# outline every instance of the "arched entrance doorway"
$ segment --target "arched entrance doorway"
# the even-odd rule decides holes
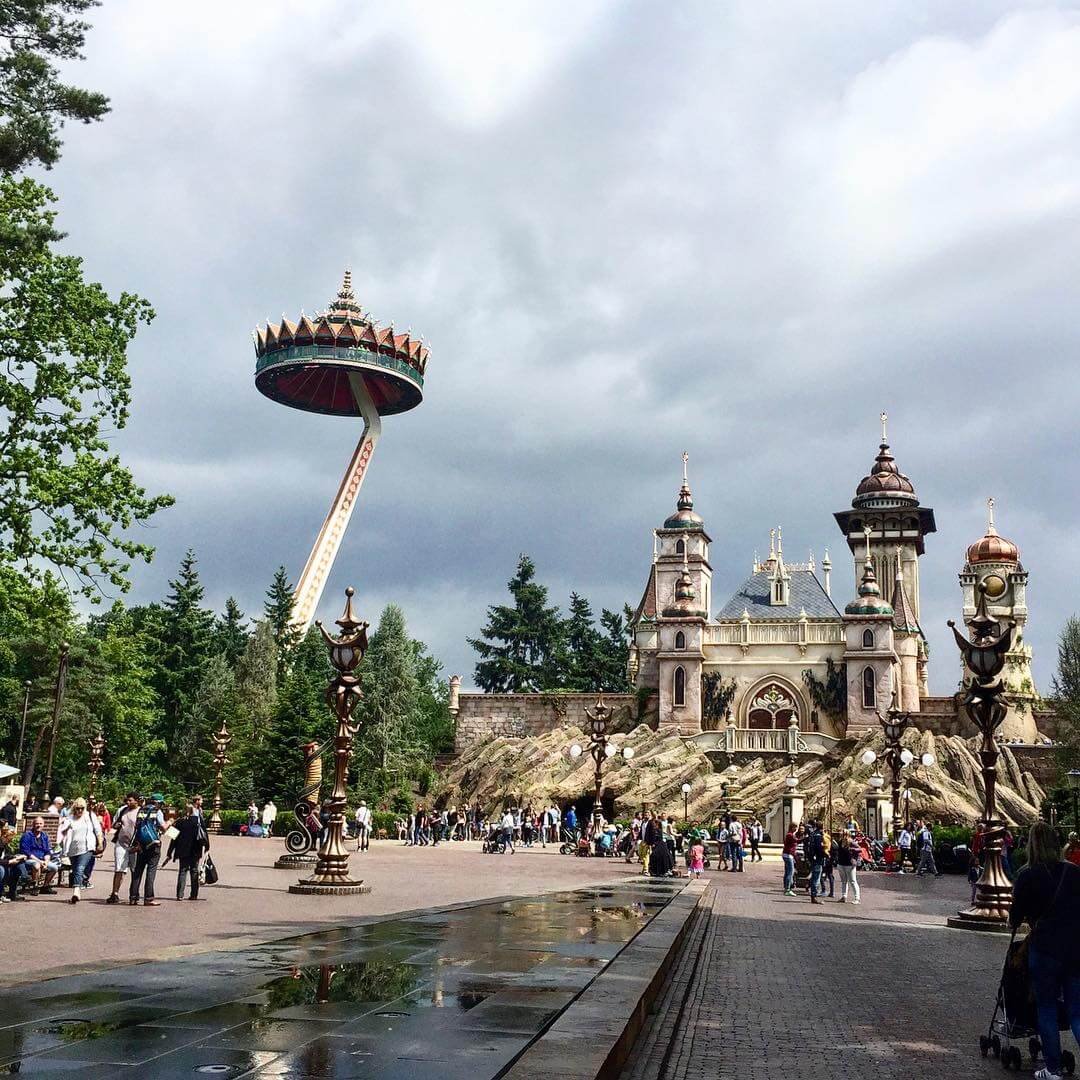
[[[793,721],[801,727],[800,703],[797,696],[781,681],[775,679],[763,683],[752,692],[746,706],[747,726],[752,729],[787,729]]]

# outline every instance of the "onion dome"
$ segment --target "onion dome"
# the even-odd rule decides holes
[[[993,563],[1019,563],[1020,554],[1018,546],[998,533],[994,523],[994,501],[992,497],[988,501],[988,523],[986,534],[968,547],[966,555],[968,564]]]
[[[305,314],[295,323],[283,317],[281,323],[269,323],[255,331],[256,387],[273,400],[309,411],[337,415],[359,415],[349,381],[350,373],[360,374],[381,415],[406,411],[420,402],[429,350],[420,339],[376,324],[357,302],[351,284],[351,272],[346,270],[340,290],[326,311],[309,318]]]
[[[876,577],[871,560],[867,558],[857,598],[846,605],[845,610],[845,615],[868,616],[886,616],[891,617],[895,614],[892,605],[883,599]]]
[[[664,523],[664,529],[700,529],[703,525],[703,518],[693,510],[693,499],[688,483],[687,470],[688,454],[683,452],[684,474],[678,498],[676,513],[668,517]]]
[[[917,505],[918,501],[913,485],[909,478],[900,472],[887,442],[882,441],[879,447],[879,452],[868,474],[859,483],[853,505],[862,506],[877,498],[886,497],[890,499]]]

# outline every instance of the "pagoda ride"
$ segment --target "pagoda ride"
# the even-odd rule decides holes
[[[327,311],[310,318],[302,314],[298,324],[283,318],[279,324],[268,323],[255,331],[256,366],[255,381],[258,391],[279,403],[314,413],[363,418],[363,432],[294,591],[293,625],[303,634],[310,626],[346,530],[381,431],[381,417],[406,411],[421,403],[428,350],[421,340],[378,325],[359,307],[352,289],[351,272],[346,270],[340,290]]]

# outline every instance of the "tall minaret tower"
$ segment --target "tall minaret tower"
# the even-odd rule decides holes
[[[963,594],[963,615],[966,625],[976,614],[978,583],[986,583],[987,612],[1000,622],[1015,621],[1016,627],[1003,674],[1008,693],[1009,713],[999,730],[1005,738],[1018,738],[1028,742],[1036,740],[1037,731],[1032,708],[1037,698],[1031,671],[1032,650],[1025,640],[1027,617],[1026,591],[1028,574],[1021,564],[1018,546],[997,532],[994,519],[994,498],[987,501],[988,524],[984,535],[968,547],[964,566],[959,578]],[[966,682],[972,676],[965,669],[961,675]]]
[[[903,577],[903,587],[917,620],[919,616],[920,604],[918,558],[924,554],[924,537],[936,530],[933,509],[921,507],[911,480],[899,471],[887,440],[887,413],[881,412],[881,443],[870,472],[859,483],[850,510],[838,511],[834,516],[852,552],[853,578],[857,589],[862,581],[867,544],[865,530],[870,528],[869,555],[881,593],[886,597],[894,596],[898,553]]]

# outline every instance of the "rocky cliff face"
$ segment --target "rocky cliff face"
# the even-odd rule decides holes
[[[618,756],[609,760],[604,773],[604,795],[614,797],[617,815],[630,816],[644,805],[682,819],[682,783],[690,783],[689,814],[691,820],[712,821],[729,802],[764,815],[782,796],[788,761],[779,755],[737,755],[736,787],[723,795],[728,776],[715,771],[713,761],[694,745],[641,725],[617,740],[635,748],[631,763]],[[496,738],[469,748],[445,769],[437,795],[440,802],[477,801],[489,809],[511,802],[538,808],[554,797],[562,804],[593,792],[593,764],[587,754],[574,763],[565,752],[571,742],[587,743],[583,733],[572,726],[527,739]],[[942,822],[972,823],[981,813],[983,786],[976,741],[909,730],[902,741],[917,757],[929,750],[937,759],[931,768],[904,769],[905,781],[912,793],[910,813]],[[806,814],[823,817],[831,778],[834,821],[853,813],[861,821],[870,769],[859,758],[868,747],[881,756],[885,746],[881,732],[869,732],[857,741],[848,739],[827,757],[806,759],[797,766],[800,790],[806,795]],[[1044,792],[1029,772],[1022,771],[1009,748],[1003,746],[998,766],[998,800],[1000,813],[1015,825],[1036,821]]]

